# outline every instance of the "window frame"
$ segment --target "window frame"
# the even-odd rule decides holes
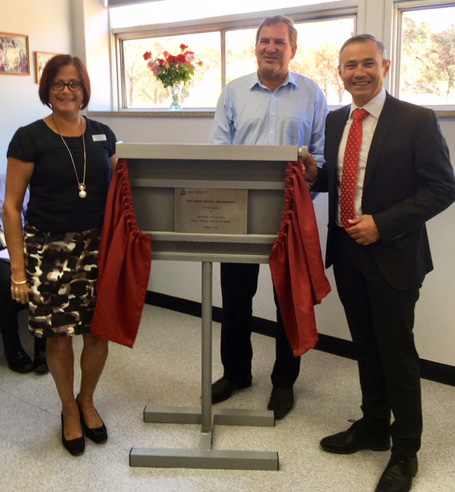
[[[389,55],[393,62],[389,76],[389,82],[390,92],[397,97],[399,96],[400,76],[401,57],[402,19],[402,14],[409,11],[432,9],[449,5],[455,6],[453,0],[386,0],[386,13],[384,25],[388,27],[385,28],[385,39],[388,39],[391,47]],[[444,105],[423,105],[437,111],[439,117],[451,117],[455,116],[455,105],[446,104]]]
[[[150,108],[138,110],[126,107],[126,89],[124,76],[123,41],[127,40],[201,33],[219,31],[221,42],[221,81],[223,89],[226,84],[226,71],[225,38],[226,32],[231,30],[257,28],[265,17],[277,15],[283,15],[291,17],[295,23],[327,20],[353,16],[356,33],[363,30],[365,14],[365,0],[345,0],[335,2],[276,10],[263,11],[252,13],[225,16],[165,24],[155,24],[132,27],[111,29],[112,50],[114,54],[113,73],[114,105],[118,111],[135,113],[140,112],[154,113],[158,112],[162,114],[164,110]],[[214,111],[215,107],[211,108],[197,109],[197,112],[205,113]]]
[[[168,24],[155,24],[135,27],[110,29],[112,70],[111,76],[113,92],[113,109],[120,114],[135,114],[178,115],[158,109],[145,109],[141,110],[126,108],[122,100],[125,92],[120,44],[124,39],[130,39],[204,32],[220,30],[221,46],[222,88],[226,82],[225,32],[232,29],[256,28],[265,17],[280,14],[289,16],[296,22],[304,22],[330,19],[349,16],[355,16],[356,33],[371,32],[385,43],[393,62],[389,76],[385,81],[385,87],[393,95],[398,95],[399,87],[399,79],[401,28],[401,15],[403,11],[430,8],[452,4],[453,0],[384,0],[382,7],[375,6],[381,19],[379,25],[371,26],[371,19],[367,23],[366,8],[368,3],[377,0],[343,0],[343,1],[283,9],[194,20]],[[455,105],[427,105],[437,111],[438,117],[447,118],[455,117]],[[203,110],[185,111],[177,116],[196,114],[207,115],[213,113],[214,108],[204,108]],[[340,106],[330,105],[332,109]]]

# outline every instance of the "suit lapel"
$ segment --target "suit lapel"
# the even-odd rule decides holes
[[[339,147],[350,109],[350,105],[345,107],[344,107],[339,110],[332,113],[332,118],[330,122],[330,128],[328,128],[327,137],[330,133],[330,140],[326,150],[327,153],[326,160],[328,164],[329,178],[329,183],[333,183],[336,185],[338,179],[337,176],[337,167]]]
[[[349,115],[350,106],[346,106],[330,113],[327,118],[326,131],[325,157],[327,166],[329,193],[329,228],[328,247],[326,259],[331,264],[330,256],[331,230],[335,223],[337,211],[338,193],[338,175],[337,171],[338,165],[338,155],[340,143],[346,122]]]
[[[376,168],[379,163],[380,156],[391,127],[396,117],[396,99],[388,94],[387,95],[385,103],[377,124],[368,156],[364,181],[364,196],[365,196],[368,186]]]

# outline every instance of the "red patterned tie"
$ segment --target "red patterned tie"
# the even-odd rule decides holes
[[[369,112],[363,109],[356,109],[353,113],[353,120],[349,132],[344,156],[343,169],[340,197],[340,217],[341,225],[346,228],[350,227],[348,220],[356,218],[355,205],[355,196],[357,185],[359,161],[360,150],[362,139],[362,123],[364,118],[369,115]]]

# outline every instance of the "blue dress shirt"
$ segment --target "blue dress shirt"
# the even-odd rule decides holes
[[[328,112],[326,100],[317,83],[306,77],[290,72],[282,85],[274,93],[260,82],[256,72],[239,78],[229,83],[222,92],[218,103],[210,143],[220,145],[288,145],[307,146],[310,153],[315,157],[319,165],[323,165],[325,119]]]

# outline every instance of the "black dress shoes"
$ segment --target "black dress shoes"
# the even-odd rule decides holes
[[[237,390],[244,389],[250,387],[252,383],[252,379],[250,379],[238,382],[231,382],[223,377],[212,384],[212,403],[218,403],[226,400],[231,397],[233,393]]]
[[[348,430],[323,438],[320,443],[322,449],[328,452],[342,454],[351,454],[363,449],[368,449],[376,451],[385,451],[390,449],[390,438],[389,434],[372,434],[367,429],[364,420],[362,419],[355,422]]]
[[[27,373],[32,371],[34,366],[31,359],[21,346],[18,350],[10,351],[5,348],[5,357],[7,361],[9,369],[13,371],[19,373]]]
[[[81,425],[85,435],[87,437],[97,444],[101,444],[106,442],[108,438],[106,427],[100,416],[101,423],[102,421],[102,426],[95,428],[89,428],[85,421],[82,409],[79,403],[78,398],[76,398],[79,408],[81,420]]]
[[[83,454],[85,447],[85,441],[83,436],[79,438],[68,440],[64,437],[64,417],[62,412],[61,417],[61,426],[62,432],[61,430],[62,435],[61,437],[63,446],[66,448],[71,455],[76,456]]]
[[[46,351],[40,351],[36,353],[35,354],[33,365],[33,368],[35,373],[40,375],[47,374],[49,371],[47,363],[46,355]]]
[[[94,442],[98,444],[101,444],[106,442],[108,438],[106,426],[105,427],[104,422],[101,427],[95,428],[89,428],[86,423],[81,413],[81,424],[85,435]]]
[[[407,492],[411,490],[412,480],[417,473],[418,465],[417,457],[400,457],[393,454],[381,477],[377,486],[374,492]]]
[[[290,411],[294,405],[294,396],[292,388],[276,388],[274,387],[272,391],[270,399],[268,405],[268,410],[273,410],[275,419],[281,419],[285,417]]]

